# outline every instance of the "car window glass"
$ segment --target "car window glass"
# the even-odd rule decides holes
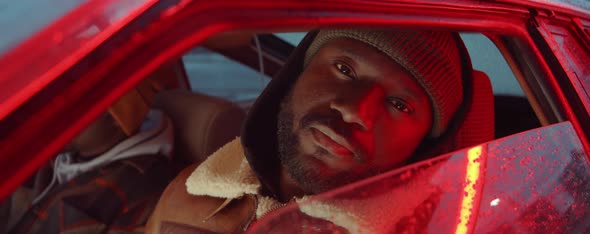
[[[262,74],[258,71],[251,68],[217,53],[202,47],[198,47],[188,52],[182,57],[187,75],[193,91],[219,97],[236,102],[241,102],[255,99],[271,79],[267,76]]]
[[[57,1],[47,0],[43,1],[37,0],[23,0],[19,1],[0,1],[0,28],[10,31],[10,33],[4,33],[0,40],[0,54],[2,54],[12,47],[41,29],[73,9],[79,6],[89,0],[61,0]],[[20,22],[17,24],[14,22]]]
[[[295,46],[302,40],[305,35],[305,33],[299,32],[291,32],[287,33],[275,33],[276,36]]]
[[[590,182],[590,168],[587,162],[587,156],[570,122],[565,122],[521,133],[389,172],[322,194],[298,200],[290,205],[266,215],[252,227],[251,233],[286,232],[331,232],[345,228],[354,233],[529,233],[554,232],[575,233],[588,232],[590,225],[586,218],[590,213],[590,194],[586,192]]]
[[[473,68],[485,72],[490,77],[495,95],[503,95],[524,96],[524,94],[514,75],[498,49],[486,36],[478,33],[461,33],[461,37],[468,50],[472,62]]]

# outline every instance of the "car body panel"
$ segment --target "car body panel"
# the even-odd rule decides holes
[[[75,11],[44,31],[40,33],[0,59],[0,173],[0,199],[6,196],[52,157],[70,140],[118,98],[165,62],[175,59],[213,34],[234,29],[262,31],[289,30],[300,31],[323,26],[340,26],[354,24],[360,26],[382,26],[395,25],[406,28],[443,29],[467,31],[480,31],[494,35],[499,34],[511,38],[530,53],[528,63],[540,67],[536,79],[546,79],[550,82],[548,96],[556,96],[556,108],[565,113],[564,120],[569,120],[584,145],[589,149],[583,127],[579,122],[579,113],[573,111],[559,83],[555,81],[554,68],[548,65],[526,27],[531,24],[531,5],[520,5],[491,1],[380,1],[237,1],[163,1],[142,1],[108,29],[93,35],[92,43],[78,44],[56,54],[52,53],[53,44],[39,43],[52,37],[54,31],[80,32],[71,22],[85,12]],[[35,62],[43,62],[44,66],[27,71]],[[584,15],[586,11],[580,10],[575,15]],[[513,51],[504,50],[505,56]],[[89,4],[99,4],[92,0]],[[38,53],[33,56],[31,50]],[[498,36],[498,41],[505,39]]]
[[[403,168],[398,169],[303,200],[264,216],[250,229],[248,233],[277,233],[284,232],[303,233],[313,231],[330,231],[333,226],[323,226],[306,225],[314,222],[314,217],[320,217],[338,221],[338,216],[355,215],[351,222],[359,222],[355,227],[358,233],[483,233],[540,233],[545,232],[586,233],[590,228],[590,194],[586,192],[590,181],[590,166],[587,162],[587,155],[571,124],[568,121],[524,132],[475,146]],[[330,217],[323,217],[322,208],[329,206],[343,212],[332,212]],[[300,215],[299,207],[307,215]]]
[[[588,132],[590,128],[590,70],[587,68],[590,63],[590,35],[587,30],[590,26],[588,19],[583,20],[576,17],[570,18],[557,16],[553,14],[538,14],[532,24],[536,27],[528,27],[532,35],[539,41],[538,45],[548,64],[552,69],[556,79],[547,80],[560,88],[569,106],[568,112],[578,117],[575,127],[584,130],[580,132]],[[583,139],[582,143],[589,149],[587,136],[580,134]]]
[[[156,1],[133,0],[125,1],[109,0],[105,1],[89,1],[74,10],[27,40],[10,52],[3,55],[0,59],[0,106],[0,120],[36,93],[110,37],[123,26],[127,24],[155,3]]]
[[[500,2],[504,2],[509,4],[520,5],[533,9],[549,11],[554,11],[572,15],[574,16],[587,17],[590,13],[590,2],[583,0],[500,0]]]

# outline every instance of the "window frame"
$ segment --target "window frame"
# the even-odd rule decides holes
[[[510,38],[517,38],[513,44],[506,43],[512,56],[523,48],[529,49],[531,62],[535,63],[540,69],[525,70],[523,65],[518,66],[526,77],[546,80],[549,84],[545,87],[556,95],[554,102],[564,109],[563,119],[571,121],[587,150],[589,144],[582,127],[579,119],[557,82],[554,74],[560,67],[549,66],[539,49],[539,41],[532,37],[526,26],[530,16],[530,9],[521,5],[509,5],[501,3],[460,0],[444,3],[434,0],[425,0],[421,2],[372,2],[349,0],[345,4],[329,1],[306,2],[288,1],[279,3],[263,1],[258,2],[224,1],[211,4],[196,0],[176,8],[168,5],[173,1],[161,1],[153,6],[58,77],[44,89],[0,121],[1,128],[0,165],[11,165],[0,171],[0,177],[6,180],[0,186],[0,199],[8,194],[55,154],[79,132],[116,100],[166,61],[179,57],[182,53],[204,41],[207,37],[220,32],[234,29],[272,31],[279,29],[297,31],[318,27],[333,27],[349,25],[371,26],[419,27],[426,30],[435,29],[500,33]],[[168,10],[161,18],[153,16]],[[529,74],[531,70],[540,74]]]

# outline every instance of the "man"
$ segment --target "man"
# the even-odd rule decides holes
[[[251,109],[240,139],[232,141],[212,155],[200,165],[187,168],[168,186],[148,223],[147,232],[152,233],[237,232],[245,230],[255,221],[271,211],[307,196],[317,194],[401,166],[422,157],[435,148],[440,139],[445,135],[464,102],[463,76],[472,71],[458,34],[447,32],[421,32],[348,29],[330,29],[309,33],[300,44],[278,76],[272,80]]]
[[[156,80],[151,77],[127,93],[111,106],[107,112],[103,114],[77,136],[72,141],[51,163],[40,169],[36,175],[32,188],[20,187],[10,199],[11,206],[10,219],[6,220],[9,233],[140,233],[165,186],[173,179],[179,168],[171,159],[173,147],[173,129],[170,121],[161,111],[149,108],[155,93],[164,88],[171,88],[175,86],[169,81]],[[28,195],[29,199],[22,199]]]

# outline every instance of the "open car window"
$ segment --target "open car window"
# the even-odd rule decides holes
[[[590,195],[587,191],[590,181],[590,170],[583,147],[569,122],[563,122],[486,143],[383,174],[322,194],[302,199],[266,215],[252,226],[249,233],[325,233],[348,229],[358,233],[479,233],[485,232],[498,233],[584,233],[589,231]],[[333,223],[326,222],[319,219],[326,219]]]
[[[10,33],[4,33],[0,40],[0,54],[2,54],[15,46],[20,42],[26,39],[60,17],[84,3],[88,0],[49,1],[29,0],[23,0],[18,2],[6,1],[0,2],[0,26],[3,30],[10,30]],[[14,22],[20,22],[17,24]]]
[[[575,232],[589,232],[590,195],[585,191],[589,184],[587,158],[576,132],[580,133],[580,123],[568,108],[569,96],[564,97],[553,73],[554,67],[549,67],[537,51],[536,41],[526,36],[526,30],[503,31],[495,28],[452,26],[444,30],[465,30],[484,33],[462,33],[472,61],[479,77],[489,78],[493,87],[488,89],[490,98],[480,102],[472,101],[464,103],[487,108],[472,119],[483,122],[462,130],[492,129],[485,132],[486,139],[459,146],[459,139],[449,144],[449,150],[444,149],[434,154],[441,156],[394,170],[324,194],[293,200],[283,208],[274,210],[255,221],[250,228],[252,233],[285,232],[333,232],[339,230],[376,233],[389,232],[454,232],[458,233],[497,232],[531,233],[560,231]],[[206,46],[188,49],[214,31],[204,32],[198,37],[200,28],[186,19],[182,28],[172,21],[154,25],[145,37],[138,36],[134,44],[116,44],[114,42],[127,43],[127,34],[105,41],[92,53],[73,65],[54,83],[17,111],[5,122],[11,125],[5,136],[14,144],[5,155],[15,155],[22,152],[23,157],[11,157],[7,162],[23,168],[5,170],[22,178],[25,174],[17,171],[30,170],[42,162],[47,162],[50,153],[65,144],[51,138],[59,137],[58,130],[69,130],[69,136],[83,125],[83,121],[73,122],[72,115],[88,121],[93,113],[99,110],[92,105],[106,107],[108,100],[146,76],[150,70],[184,51],[179,72],[190,80],[191,91],[219,97],[239,103],[247,102],[256,98],[274,73],[262,68],[266,60],[272,60],[275,67],[283,66],[287,53],[272,54],[280,50],[253,48],[251,44],[240,44],[236,49],[227,47],[217,48]],[[225,129],[218,131],[208,130],[211,125],[182,125],[175,120],[174,127],[194,133],[190,127],[215,133],[230,132]],[[210,113],[206,105],[197,104],[193,105],[186,104],[179,109],[192,111],[202,117]],[[203,133],[175,135],[175,146],[183,138],[193,146],[197,137],[209,140]],[[37,147],[23,147],[22,139],[32,139],[42,126],[47,134],[40,134],[34,142]],[[304,34],[277,35],[294,46]],[[216,125],[225,127],[228,122],[239,124],[234,114]],[[530,108],[529,100],[534,104],[537,99],[547,99],[555,102],[537,102],[535,113]],[[536,114],[540,117],[553,114],[555,118],[546,118],[541,129]],[[170,35],[166,40],[157,40],[149,35]],[[539,103],[556,104],[551,108],[539,109]],[[158,25],[168,25],[176,34],[160,29]],[[408,27],[401,21],[394,21],[391,26]],[[494,44],[486,35],[493,39],[507,59],[504,59]],[[83,35],[93,35],[94,26],[89,31],[83,30]],[[171,103],[182,103],[188,99],[176,98]],[[263,47],[273,43],[264,44],[267,34],[260,37]],[[45,153],[35,149],[52,146]],[[120,31],[132,34],[137,31],[124,29]],[[498,99],[503,96],[510,96],[518,99]],[[75,127],[69,127],[67,122],[76,123]],[[472,88],[475,94],[485,93]],[[269,32],[273,29],[249,32]],[[329,26],[324,22],[316,26]],[[510,61],[511,71],[505,60]],[[525,101],[517,105],[515,100]]]
[[[182,58],[192,91],[223,98],[235,102],[241,102],[253,100],[258,96],[270,80],[268,76],[264,75],[259,71],[226,57],[221,54],[202,47],[197,47],[185,54]]]
[[[473,68],[485,72],[492,80],[494,94],[506,96],[525,96],[508,65],[495,45],[485,36],[479,33],[460,33],[461,37],[469,52]],[[276,36],[295,46],[302,40],[306,33],[275,33]]]

